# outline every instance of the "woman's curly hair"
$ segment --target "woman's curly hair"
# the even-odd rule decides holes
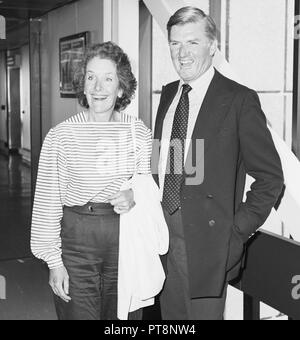
[[[87,65],[89,61],[96,57],[110,60],[115,63],[116,66],[120,89],[124,90],[121,98],[117,98],[115,106],[115,111],[122,111],[131,103],[137,86],[137,82],[135,77],[132,72],[131,65],[128,57],[119,46],[112,42],[105,42],[100,44],[96,44],[90,47],[86,51],[85,56],[80,66],[75,74],[73,84],[75,90],[77,94],[79,104],[85,108],[90,108],[84,92]]]

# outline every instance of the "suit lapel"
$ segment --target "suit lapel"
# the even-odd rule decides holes
[[[226,117],[229,111],[230,105],[233,99],[233,95],[228,90],[223,82],[225,78],[219,73],[220,72],[215,71],[215,75],[209,87],[198,115],[192,136],[192,140],[194,141],[197,139],[203,139],[205,144],[205,150],[214,142],[222,127]],[[189,149],[189,154],[191,151]]]
[[[180,81],[176,81],[163,88],[163,90],[161,96],[161,101],[159,105],[156,122],[155,132],[154,134],[154,138],[158,140],[161,140],[162,135],[163,123],[166,115],[171,105],[178,90],[179,82]]]
[[[160,102],[157,114],[156,122],[155,126],[153,146],[152,153],[152,162],[151,160],[152,173],[155,181],[159,186],[158,168],[160,152],[160,142],[162,137],[162,133],[163,125],[165,117],[174,98],[178,90],[179,80],[170,84],[163,88]]]

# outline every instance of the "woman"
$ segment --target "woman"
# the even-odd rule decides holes
[[[40,158],[39,169],[33,211],[31,245],[33,254],[47,263],[51,272],[49,282],[55,295],[56,308],[59,319],[117,319],[118,252],[119,248],[119,215],[129,211],[135,205],[132,190],[120,191],[121,186],[132,177],[136,168],[139,174],[150,174],[151,133],[142,122],[122,112],[131,101],[136,89],[136,82],[127,55],[115,44],[109,42],[95,45],[87,51],[81,73],[76,75],[76,84],[79,102],[85,110],[50,130],[44,142]],[[141,311],[130,314],[129,319],[141,319]],[[133,143],[132,128],[134,124],[135,140]]]

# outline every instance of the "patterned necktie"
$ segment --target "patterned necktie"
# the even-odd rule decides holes
[[[189,113],[189,100],[188,93],[193,89],[187,84],[182,85],[182,93],[175,113],[171,136],[167,167],[166,171],[162,205],[172,215],[180,206],[180,191],[184,176],[184,165],[185,143],[187,132]]]

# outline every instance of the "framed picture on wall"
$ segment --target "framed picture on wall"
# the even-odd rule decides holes
[[[73,87],[73,83],[74,75],[78,67],[83,59],[85,49],[89,41],[89,32],[85,32],[73,35],[62,38],[59,41],[59,52],[60,74],[60,96],[64,98],[75,98],[76,94]]]

